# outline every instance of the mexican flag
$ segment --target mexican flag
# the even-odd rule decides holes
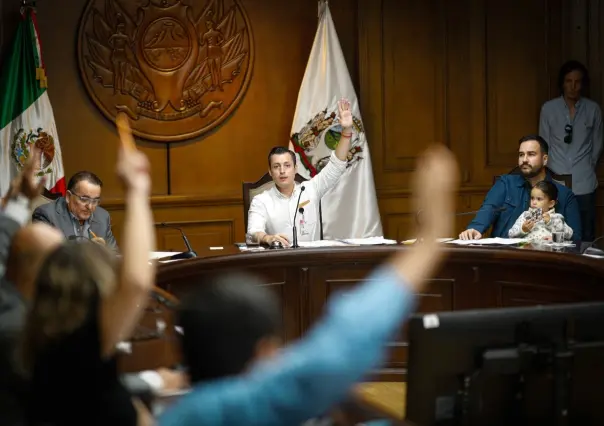
[[[325,195],[321,201],[324,239],[361,238],[382,236],[383,232],[378,208],[370,155],[356,94],[345,61],[328,5],[326,1],[319,1],[319,23],[299,93],[291,132],[290,149],[296,153],[298,162],[298,173],[308,179],[313,177],[326,165],[333,150],[337,147],[341,134],[341,129],[337,115],[338,110],[337,101],[343,97],[350,101],[354,124],[347,169],[336,186]]]
[[[41,47],[35,11],[30,8],[24,8],[12,48],[4,64],[0,81],[0,197],[4,196],[8,190],[12,179],[17,175],[29,157],[32,146],[38,147],[41,151],[40,166],[38,170],[38,177],[46,177],[46,188],[51,192],[65,194],[65,182],[61,151],[52,109],[47,90],[47,80],[41,51]]]

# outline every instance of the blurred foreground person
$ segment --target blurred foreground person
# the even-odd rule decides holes
[[[154,268],[148,261],[148,253],[154,250],[155,240],[149,198],[150,185],[149,164],[146,157],[136,150],[127,123],[119,123],[122,143],[118,157],[117,171],[124,184],[126,205],[121,265],[113,253],[101,244],[68,242],[51,252],[42,264],[35,286],[33,302],[26,322],[21,351],[21,359],[24,371],[31,380],[31,393],[28,403],[27,414],[31,425],[97,425],[128,426],[152,424],[150,416],[140,402],[132,399],[117,377],[116,344],[130,336],[142,314],[154,282]]]
[[[201,283],[193,287],[198,289],[181,308],[181,321],[186,328],[183,334],[183,352],[193,383],[198,382],[192,392],[179,400],[158,419],[161,426],[237,425],[256,426],[298,425],[310,418],[323,414],[347,397],[349,392],[370,370],[379,366],[386,358],[386,343],[395,337],[402,323],[415,307],[415,292],[422,290],[445,256],[444,246],[437,242],[438,237],[453,234],[454,202],[459,179],[456,161],[445,147],[430,149],[421,160],[413,182],[417,204],[416,209],[425,212],[425,224],[420,235],[422,243],[403,250],[369,276],[366,283],[330,301],[327,316],[302,339],[278,352],[278,341],[269,304],[262,290],[253,278],[238,275],[223,279],[220,286]],[[225,349],[237,344],[230,333],[249,340],[247,352],[225,354]]]

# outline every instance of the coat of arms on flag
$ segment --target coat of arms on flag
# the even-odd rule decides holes
[[[26,131],[21,127],[17,132],[13,138],[11,146],[11,156],[18,169],[21,170],[29,158],[31,152],[31,148],[34,146],[40,150],[41,154],[37,176],[50,175],[53,171],[52,164],[55,157],[55,142],[53,136],[41,128]]]
[[[336,149],[341,136],[341,127],[339,123],[335,109],[330,113],[325,109],[319,113],[298,132],[293,134],[291,138],[294,150],[300,157],[302,164],[308,171],[311,177],[317,173],[327,164],[332,151]],[[364,159],[361,155],[363,150],[360,144],[360,140],[359,135],[364,133],[361,120],[353,115],[353,135],[351,141],[351,148],[348,154],[348,168],[355,162]]]
[[[339,98],[349,98],[353,121],[353,132],[346,170],[336,185],[321,199],[323,234],[325,239],[378,237],[383,235],[372,170],[371,158],[362,120],[358,100],[350,77],[327,2],[319,1],[319,24],[299,92],[296,109],[291,129],[290,146],[299,160],[298,173],[306,178],[311,178],[320,172],[339,143],[342,131],[337,115]]]

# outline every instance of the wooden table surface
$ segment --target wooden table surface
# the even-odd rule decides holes
[[[392,417],[402,421],[405,417],[406,383],[402,382],[369,382],[358,385],[354,393],[366,404],[378,411],[387,414]]]

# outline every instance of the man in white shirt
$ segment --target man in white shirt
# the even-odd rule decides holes
[[[350,149],[353,122],[349,101],[344,99],[338,102],[340,124],[342,128],[340,140],[327,165],[309,181],[299,185],[294,181],[297,169],[295,152],[283,147],[274,147],[268,155],[269,173],[274,182],[275,186],[254,197],[251,203],[248,216],[248,237],[255,242],[269,245],[277,241],[287,248],[293,240],[293,221],[296,214],[296,222],[298,241],[314,241],[320,239],[321,220],[319,213],[320,200],[330,189],[334,187],[346,169],[347,165],[347,156]]]

